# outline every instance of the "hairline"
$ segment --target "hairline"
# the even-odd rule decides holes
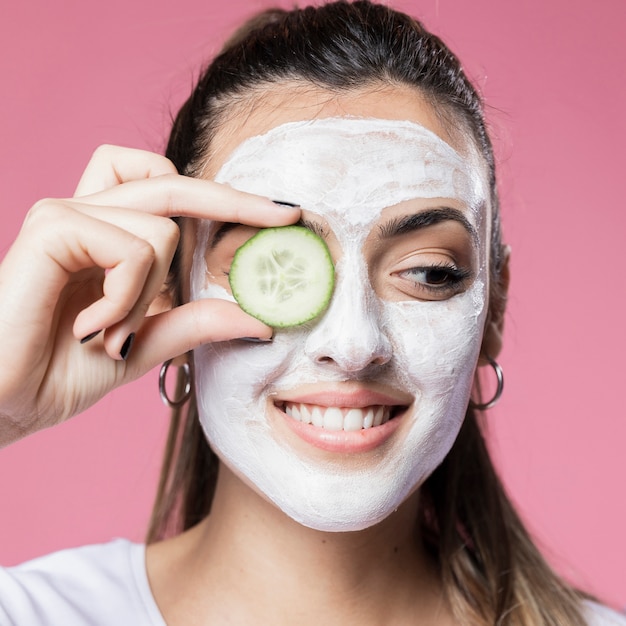
[[[277,78],[273,80],[264,80],[241,89],[224,97],[215,98],[211,101],[212,117],[204,130],[203,148],[196,161],[192,162],[185,173],[194,176],[204,177],[212,159],[216,139],[224,129],[232,126],[229,122],[242,115],[251,116],[254,110],[273,94],[272,88],[278,85],[286,96],[291,93],[294,97],[313,90],[316,94],[327,93],[329,98],[361,93],[373,93],[391,87],[397,87],[411,90],[428,105],[450,139],[441,138],[464,157],[477,157],[485,171],[489,171],[490,166],[465,114],[453,105],[442,101],[437,95],[407,82],[391,78],[385,80],[381,78],[374,79],[356,87],[335,87],[318,83],[299,77],[284,79]]]

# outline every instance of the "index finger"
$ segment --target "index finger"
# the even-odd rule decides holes
[[[264,197],[234,189],[226,185],[176,174],[169,174],[146,179],[130,181],[103,191],[80,198],[81,202],[96,206],[115,206],[144,212],[165,217],[189,217],[227,222],[242,223],[258,227],[287,225],[296,222],[300,216],[300,207],[276,202]]]
[[[105,144],[98,147],[94,152],[75,190],[74,197],[89,195],[121,184],[130,180],[143,179],[177,172],[172,162],[164,156],[143,150]]]

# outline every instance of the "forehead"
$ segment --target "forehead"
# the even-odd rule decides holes
[[[280,84],[271,84],[266,89],[256,90],[232,103],[220,117],[219,126],[211,139],[210,149],[202,172],[211,179],[230,155],[242,142],[251,137],[263,135],[273,128],[291,122],[317,120],[324,118],[353,117],[416,122],[434,132],[446,142],[462,152],[468,149],[466,136],[458,124],[452,125],[444,120],[438,110],[430,104],[419,90],[405,85],[376,84],[352,90],[330,91],[310,84],[297,81],[288,81]]]
[[[251,137],[238,146],[218,172],[215,180],[249,192],[298,203],[305,209],[321,215],[334,227],[348,223],[354,226],[371,224],[385,208],[413,199],[434,198],[449,200],[466,207],[470,221],[478,226],[487,195],[481,166],[470,158],[463,157],[432,131],[417,123],[410,121],[340,117],[291,122],[280,125],[259,136]]]

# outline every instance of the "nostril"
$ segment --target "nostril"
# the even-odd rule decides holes
[[[332,363],[333,361],[334,360],[330,357],[328,356],[321,356],[316,359],[318,363]]]
[[[370,362],[374,365],[383,365],[388,362],[388,358],[384,356],[379,356],[374,359]]]
[[[311,331],[306,340],[304,350],[310,361],[321,367],[337,368],[346,372],[354,372],[373,367],[381,367],[388,363],[392,356],[391,344],[381,326],[376,307],[370,306],[367,294],[359,290],[359,286],[351,285],[349,292],[341,292],[332,300],[329,308],[320,321]]]
[[[357,351],[347,352],[345,354],[325,355],[320,355],[315,358],[315,362],[320,365],[335,365],[343,369],[347,369],[351,371],[355,369],[363,369],[367,367],[385,365],[389,360],[389,356],[382,354],[374,355]]]

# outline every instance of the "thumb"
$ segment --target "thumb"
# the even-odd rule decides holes
[[[136,378],[160,363],[196,348],[202,344],[229,340],[245,337],[252,337],[260,339],[272,339],[272,328],[245,313],[237,304],[225,300],[215,299],[203,299],[182,305],[173,309],[147,318],[135,339],[132,353],[127,362],[128,380]]]

